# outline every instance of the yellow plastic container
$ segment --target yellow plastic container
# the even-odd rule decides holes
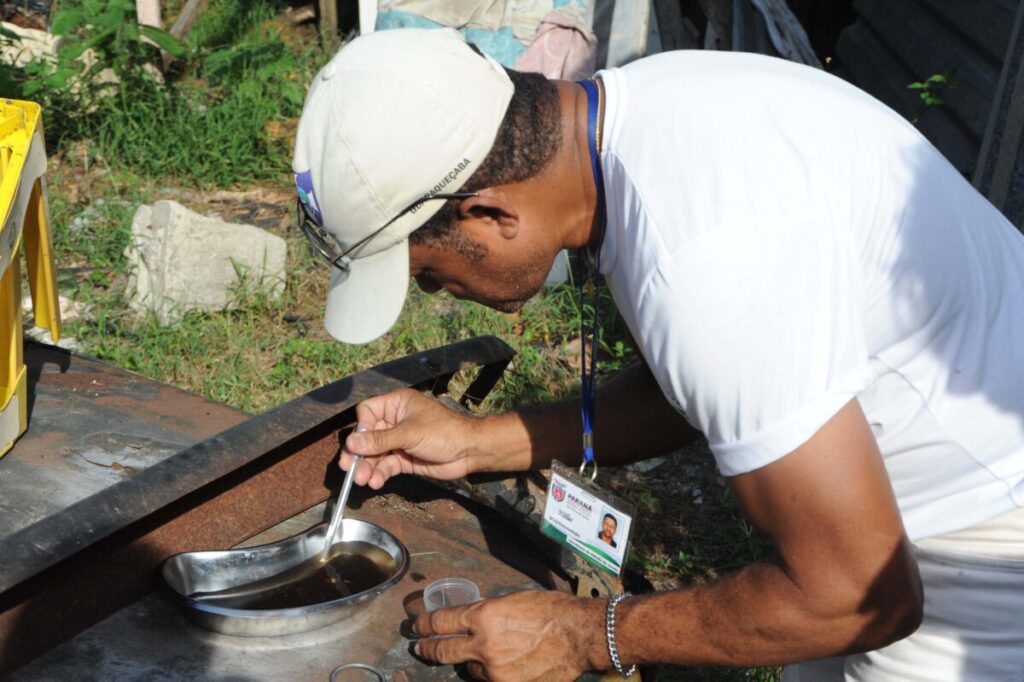
[[[49,225],[44,175],[47,166],[40,106],[30,102],[0,99],[0,456],[6,453],[27,427],[26,371],[23,359],[21,264],[19,254],[23,243],[36,324],[49,330],[55,342],[60,337],[60,315]]]

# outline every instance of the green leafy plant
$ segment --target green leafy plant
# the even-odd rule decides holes
[[[7,64],[4,94],[38,102],[44,109],[48,140],[53,147],[68,138],[78,139],[88,134],[109,109],[108,100],[120,93],[160,88],[158,64],[161,49],[178,58],[187,56],[187,47],[169,34],[157,28],[137,24],[133,0],[86,0],[76,5],[60,5],[53,15],[52,32],[62,39],[54,57],[32,59],[21,70]]]
[[[289,47],[272,19],[279,10],[275,1],[214,0],[194,28],[204,41],[180,42],[166,32],[136,23],[134,0],[70,0],[61,4],[54,13],[53,30],[63,39],[55,57],[35,60],[22,67],[9,65],[0,72],[2,95],[37,101],[43,108],[50,152],[84,140],[91,153],[113,166],[194,186],[227,186],[276,178],[286,166],[292,134],[288,122],[298,116],[305,96],[304,84],[323,59],[304,47]],[[159,70],[162,50],[179,60],[165,83]],[[16,36],[3,34],[0,40],[16,40]],[[209,43],[215,39],[229,39],[229,43]]]
[[[185,39],[195,51],[216,50],[238,44],[247,41],[254,27],[263,27],[278,15],[281,3],[277,0],[211,0],[203,11]]]
[[[304,101],[305,91],[299,80],[300,67],[294,54],[287,49],[279,34],[274,31],[266,31],[239,44],[212,51],[205,56],[202,63],[202,72],[211,86],[222,88],[234,83],[240,83],[241,87],[253,89],[255,93],[272,93],[281,99],[284,108],[300,109]]]
[[[919,97],[924,107],[914,115],[913,121],[916,122],[926,108],[943,105],[948,92],[957,88],[956,75],[956,69],[952,69],[942,73],[934,74],[924,80],[910,83],[907,88],[918,92]]]
[[[94,58],[80,61],[84,67],[82,75],[87,83],[94,82],[102,70],[109,69],[120,79],[135,79],[148,72],[139,68],[146,64],[154,65],[158,56],[157,47],[177,58],[183,58],[187,53],[187,47],[168,33],[156,27],[137,24],[134,0],[84,0],[79,6],[60,8],[53,19],[52,29],[55,34],[66,37],[66,41],[60,50],[62,60],[79,60],[89,50],[93,51]]]

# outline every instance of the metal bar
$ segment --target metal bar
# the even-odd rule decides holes
[[[436,391],[445,389],[449,377],[464,367],[508,362],[514,352],[496,337],[480,337],[392,361],[336,381],[226,430],[63,510],[3,539],[0,543],[0,592],[117,531],[315,429],[332,426],[337,429],[345,422],[342,413],[366,398],[410,385]]]
[[[482,368],[475,379],[466,389],[459,401],[461,407],[466,408],[478,406],[494,387],[511,361],[510,357],[508,361],[491,363]]]
[[[1022,131],[1024,124],[1022,90],[1024,86],[1024,70],[1021,59],[1014,59],[1020,54],[1020,39],[1024,14],[1024,2],[1019,2],[1010,40],[1003,63],[998,84],[972,179],[974,186],[984,193],[995,206],[1002,210],[1007,198],[1014,162],[1017,158]],[[1008,98],[1006,91],[1012,73],[1013,83]],[[997,137],[999,141],[993,154],[992,148]],[[985,175],[991,173],[987,188]]]

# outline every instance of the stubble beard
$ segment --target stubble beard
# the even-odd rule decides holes
[[[547,268],[534,266],[524,269],[516,276],[509,277],[506,282],[507,290],[513,292],[514,298],[510,298],[498,300],[483,300],[478,302],[502,313],[516,313],[521,312],[530,299],[537,295],[543,286],[550,268],[550,263]]]
[[[482,302],[483,305],[502,313],[518,313],[522,311],[528,300],[492,302]]]

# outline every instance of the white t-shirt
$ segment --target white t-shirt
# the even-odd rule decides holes
[[[1024,505],[1024,238],[904,119],[863,92],[826,73],[773,58],[741,53],[683,51],[667,53],[601,73],[607,94],[602,159],[609,213],[600,264],[615,300],[666,396],[707,438],[723,475],[739,475],[778,460],[805,442],[856,395],[880,445],[910,538],[918,539],[969,527]]]

